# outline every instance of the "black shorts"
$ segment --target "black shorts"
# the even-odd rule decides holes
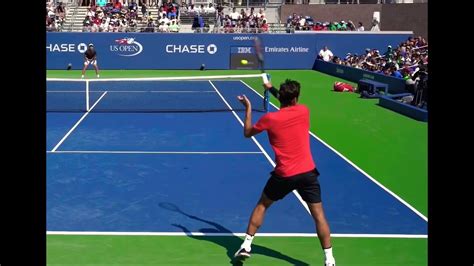
[[[267,182],[265,186],[263,191],[268,198],[274,201],[282,199],[289,193],[295,189],[301,196],[305,202],[312,203],[317,203],[321,202],[321,194],[320,185],[318,179],[319,173],[317,169],[314,170],[304,173],[289,177],[284,178],[277,175],[273,172],[271,172],[271,176]]]

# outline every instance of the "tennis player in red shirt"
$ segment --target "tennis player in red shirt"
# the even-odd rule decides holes
[[[243,244],[235,254],[235,259],[244,260],[250,257],[252,241],[256,232],[262,224],[266,210],[276,201],[282,199],[293,190],[297,190],[308,206],[315,223],[318,236],[325,255],[325,266],[335,266],[335,260],[332,253],[332,249],[329,226],[324,214],[321,198],[320,185],[318,179],[319,173],[312,158],[309,133],[310,121],[310,113],[308,108],[304,105],[297,103],[300,92],[300,84],[296,81],[287,79],[278,90],[269,83],[264,85],[280,102],[280,111],[268,113],[261,117],[257,123],[252,126],[251,109],[251,103],[245,95],[238,96],[239,101],[245,106],[246,110],[244,129],[244,136],[249,138],[267,130],[270,143],[275,153],[276,166],[265,186],[258,202],[251,215]]]

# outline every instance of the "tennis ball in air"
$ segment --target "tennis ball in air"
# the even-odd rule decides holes
[[[248,63],[248,61],[244,59],[242,60],[241,61],[242,66],[243,65],[247,65]]]

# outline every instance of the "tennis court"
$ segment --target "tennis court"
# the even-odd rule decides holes
[[[113,245],[120,248],[139,236],[142,242],[171,238],[168,242],[178,242],[182,249],[168,252],[165,246],[159,259],[149,259],[150,264],[174,264],[166,254],[187,256],[186,252],[203,254],[207,260],[199,265],[223,265],[240,244],[238,237],[244,234],[249,216],[274,165],[273,154],[265,133],[249,140],[242,136],[243,110],[235,96],[246,94],[255,106],[254,122],[265,113],[259,108],[263,101],[255,81],[233,80],[152,81],[148,80],[116,81],[111,79],[91,88],[89,96],[84,95],[80,82],[63,80],[48,87],[48,107],[54,102],[54,107],[47,114],[47,219],[48,242],[52,237],[122,237]],[[319,171],[326,214],[330,223],[333,238],[363,238],[370,242],[372,238],[392,239],[427,238],[427,219],[423,214],[311,132],[311,149]],[[248,263],[259,263],[258,255],[272,259],[268,263],[306,265],[318,264],[321,260],[311,216],[297,194],[290,195],[270,209],[258,234],[255,260]],[[286,237],[314,242],[313,246],[315,261],[307,261],[303,258],[287,255],[280,241]],[[228,249],[220,252],[202,245],[188,248],[190,240],[203,240]],[[136,260],[104,261],[99,260],[94,263],[136,264]],[[338,248],[336,239],[335,254],[338,259]],[[54,264],[61,264],[61,258],[56,258]],[[175,264],[185,264],[189,262],[177,260]],[[272,105],[270,111],[277,111],[276,106]]]

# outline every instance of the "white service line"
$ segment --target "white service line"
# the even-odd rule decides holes
[[[404,205],[407,207],[424,220],[428,222],[428,218],[407,202],[404,200],[399,196],[379,182],[347,158],[331,146],[318,137],[313,133],[309,130],[309,134],[335,153],[344,160],[372,181],[381,188],[399,201]],[[262,98],[264,97],[261,95],[250,86],[244,82],[245,81],[240,80],[243,84],[253,91]],[[278,110],[279,110],[279,107],[278,107],[274,104],[270,102],[270,104]]]
[[[220,152],[216,151],[110,151],[90,150],[63,150],[59,151],[47,151],[47,153],[55,153],[78,154],[263,154],[259,151],[254,152],[238,151]]]
[[[209,79],[210,83],[227,106],[232,112],[235,117],[242,126],[244,126],[244,123],[232,108],[219,91]],[[261,145],[256,139],[256,138],[252,136],[251,138],[258,147],[262,152],[273,167],[277,166],[276,165],[275,163]],[[299,194],[296,190],[292,190],[294,194],[305,208],[310,215],[310,211],[309,208],[306,203]]]
[[[107,93],[107,91],[105,91],[95,103],[77,122],[56,145],[51,151],[52,152],[56,152],[56,151],[59,147],[67,138],[75,129],[79,125],[98,103]]]
[[[236,236],[241,237],[246,235],[246,233],[214,233],[192,232],[115,232],[93,231],[47,231],[46,234],[49,235],[75,235],[98,236]],[[425,239],[429,237],[427,235],[395,234],[340,234],[336,233],[331,235],[331,237],[342,238],[416,238]],[[317,237],[317,233],[258,233],[258,237]]]

